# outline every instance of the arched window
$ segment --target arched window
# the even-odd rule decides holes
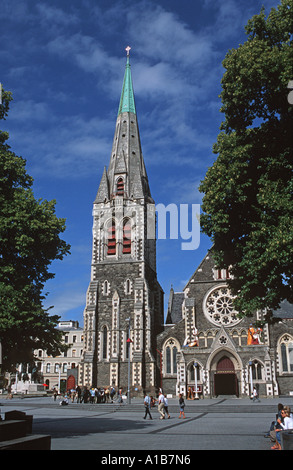
[[[262,375],[262,367],[261,363],[257,361],[253,361],[251,366],[252,368],[252,379],[255,380],[262,380],[263,376]]]
[[[107,345],[108,333],[107,328],[105,325],[102,332],[102,343],[103,341],[102,348],[102,357],[103,359],[107,359]]]
[[[123,224],[123,244],[122,253],[124,254],[131,253],[131,224],[130,220],[126,220]]]
[[[291,373],[293,372],[293,339],[291,335],[285,334],[281,339],[280,344],[281,360],[282,372]]]
[[[117,181],[117,189],[116,194],[120,196],[123,196],[124,194],[124,183],[123,178],[119,178]]]
[[[106,279],[103,284],[103,295],[108,295],[109,293],[109,283]]]
[[[189,374],[189,378],[188,382],[194,383],[195,381],[195,368],[193,364],[191,364],[188,369]],[[200,366],[196,367],[197,375],[197,381],[200,381]]]
[[[174,342],[174,340],[170,339],[166,347],[165,352],[165,368],[166,374],[176,374],[177,372],[177,361],[176,363],[177,348]]]
[[[125,283],[125,292],[126,294],[130,294],[131,292],[131,283],[130,279],[127,279]]]
[[[115,222],[113,219],[111,225],[108,229],[108,242],[107,255],[115,255],[116,253],[116,233]]]

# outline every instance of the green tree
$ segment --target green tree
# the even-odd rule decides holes
[[[235,306],[242,316],[248,316],[257,309],[277,309],[284,298],[293,303],[292,277],[293,263],[293,202],[292,198],[293,182],[292,173],[293,157],[292,152],[293,108],[288,99],[288,83],[293,73],[293,0],[282,0],[277,9],[272,8],[267,17],[264,9],[249,20],[246,29],[247,40],[236,49],[229,50],[223,62],[225,72],[222,78],[221,111],[225,114],[216,143],[213,149],[218,156],[213,165],[208,170],[199,190],[204,193],[201,219],[202,231],[210,237],[213,243],[212,251],[218,267],[230,267],[234,277],[230,282],[231,291],[236,295]]]
[[[49,272],[49,266],[53,260],[62,259],[69,251],[69,245],[64,241],[60,239],[59,234],[65,231],[65,220],[56,217],[55,212],[56,201],[36,200],[32,192],[33,178],[27,174],[25,167],[26,163],[24,159],[14,154],[7,143],[8,133],[0,131],[0,300],[0,340],[3,352],[3,367],[9,367],[18,362],[30,362],[32,358],[32,351],[37,348],[46,349],[49,354],[55,355],[64,349],[61,343],[62,334],[55,328],[60,317],[56,315],[49,315],[49,309],[44,309],[43,304],[45,297],[43,291],[46,281],[54,277],[54,274]],[[9,104],[12,99],[11,93],[3,91],[2,102],[0,106],[0,118],[5,119],[9,110]]]

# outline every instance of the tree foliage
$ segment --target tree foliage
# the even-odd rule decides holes
[[[293,265],[293,199],[292,157],[293,109],[288,100],[288,83],[293,77],[293,0],[282,0],[277,9],[272,9],[266,18],[264,9],[249,20],[246,28],[247,40],[236,49],[228,51],[223,62],[225,70],[222,80],[222,112],[226,115],[213,150],[218,156],[213,166],[209,168],[199,190],[204,193],[201,219],[202,231],[212,238],[213,246],[212,251],[218,266],[230,267],[233,277],[229,284],[236,297],[235,304],[241,315],[249,315],[257,309],[277,309],[283,299],[293,303],[292,275]]]
[[[58,354],[63,347],[61,343],[61,333],[56,330],[56,326],[60,317],[56,315],[51,315],[43,306],[44,295],[43,290],[46,281],[54,277],[54,274],[49,272],[49,267],[53,260],[62,260],[65,255],[69,253],[69,245],[64,241],[60,239],[59,234],[65,231],[65,220],[56,217],[55,212],[56,201],[36,200],[32,191],[33,179],[26,172],[26,163],[24,159],[15,155],[7,143],[9,133],[0,131],[0,281],[0,337],[4,359],[4,366],[14,364],[18,362],[30,362],[32,358],[32,350],[37,348],[46,349],[49,354]],[[11,93],[3,91],[3,103],[0,107],[0,118],[4,120],[8,113],[10,102],[12,98]]]

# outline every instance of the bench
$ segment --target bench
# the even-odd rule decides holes
[[[29,435],[16,439],[0,442],[0,450],[50,450],[51,446],[51,436],[45,435]]]
[[[16,439],[26,436],[27,433],[26,428],[26,421],[22,420],[10,420],[8,421],[1,421],[0,424],[0,442],[9,440]]]
[[[31,434],[32,430],[32,426],[33,416],[32,416],[20,411],[13,410],[9,412],[5,413],[5,420],[0,422],[0,450],[50,450],[51,446],[51,435],[35,435]]]
[[[22,420],[26,421],[26,425],[27,429],[26,430],[27,434],[31,434],[32,432],[33,417],[32,415],[28,415],[24,412],[16,410],[11,410],[13,411],[5,412],[5,421],[12,420]]]

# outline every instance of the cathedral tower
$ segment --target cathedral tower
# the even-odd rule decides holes
[[[91,278],[87,294],[84,315],[84,355],[81,367],[80,383],[86,385],[123,387],[126,391],[128,380],[128,366],[130,361],[131,390],[141,392],[157,386],[158,372],[156,365],[156,337],[163,327],[163,291],[157,280],[156,267],[155,206],[150,190],[142,152],[136,111],[129,59],[129,48],[127,48],[127,59],[112,148],[108,169],[105,167],[93,206],[93,238],[91,272]]]

